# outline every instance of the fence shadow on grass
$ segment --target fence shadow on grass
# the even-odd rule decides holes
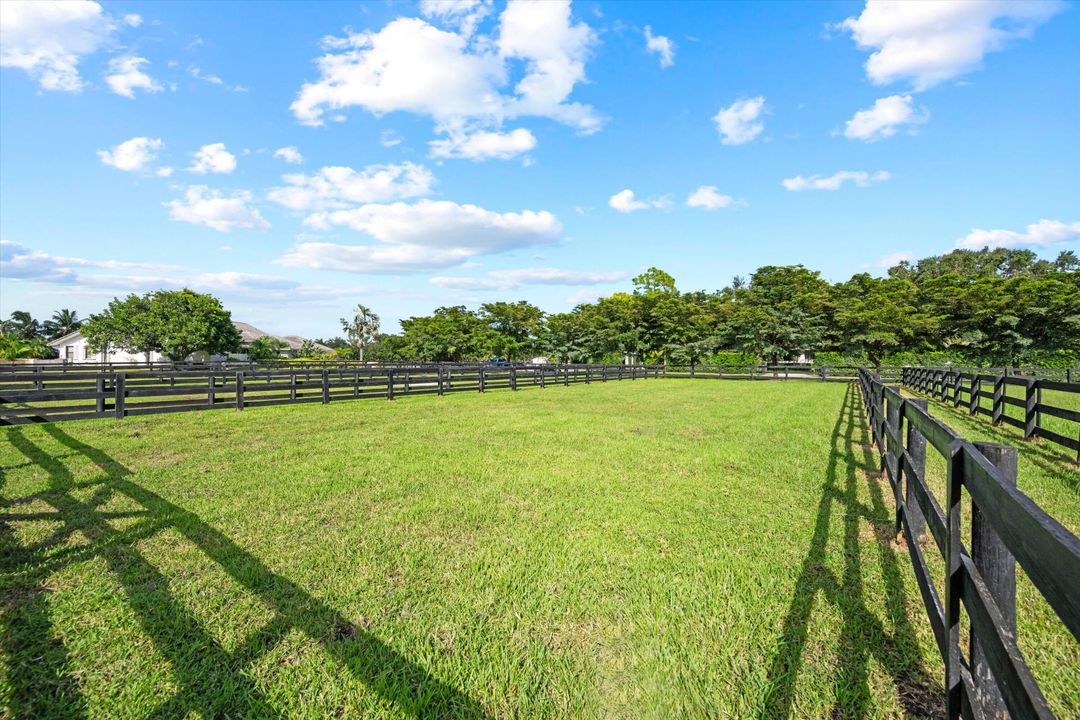
[[[769,692],[762,718],[790,718],[814,606],[819,594],[843,615],[836,661],[835,694],[832,716],[840,718],[864,718],[873,711],[867,666],[871,657],[891,675],[903,709],[911,717],[943,717],[944,693],[941,684],[931,679],[922,666],[918,640],[907,614],[907,600],[901,572],[902,563],[893,547],[893,511],[886,506],[877,475],[878,467],[862,417],[860,400],[854,384],[850,385],[832,433],[832,445],[823,494],[820,501],[810,548],[804,561],[770,667]],[[876,551],[885,585],[886,618],[881,618],[865,606],[862,572],[863,554],[872,546]],[[831,523],[836,512],[842,512],[843,545],[829,545]],[[870,522],[876,538],[869,542],[859,539],[860,523]],[[829,567],[828,558],[843,557],[844,567],[840,577]],[[860,482],[867,482],[871,505],[867,505],[858,498]]]
[[[282,717],[282,711],[272,706],[248,674],[249,667],[295,629],[313,640],[386,703],[413,717],[485,718],[485,710],[465,694],[442,682],[292,582],[268,569],[259,559],[193,514],[136,483],[130,471],[101,450],[87,445],[55,425],[43,425],[43,430],[75,455],[91,460],[101,472],[93,481],[76,481],[60,455],[50,454],[19,428],[7,431],[6,438],[31,462],[49,474],[49,489],[17,500],[0,495],[0,577],[4,584],[0,630],[13,718],[84,717],[87,709],[74,678],[67,651],[51,624],[45,596],[50,575],[71,563],[99,556],[123,588],[123,597],[158,652],[167,659],[179,690],[160,704],[149,717],[172,718],[195,714],[202,717]],[[253,631],[233,652],[227,652],[169,592],[169,580],[137,550],[135,542],[165,530],[176,531],[271,608],[275,616],[267,625]],[[45,520],[61,524],[51,535],[29,547],[18,544],[9,522]],[[117,494],[137,502],[140,508],[137,512],[113,513],[100,509]],[[38,500],[52,507],[48,513],[20,513],[11,511]],[[118,530],[108,521],[119,516],[136,519],[125,530]],[[89,544],[60,548],[78,532]],[[88,500],[78,499],[94,487]]]

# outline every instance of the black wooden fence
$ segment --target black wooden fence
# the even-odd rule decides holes
[[[1022,430],[1024,438],[1029,440],[1040,438],[1074,450],[1080,463],[1080,411],[1050,404],[1043,399],[1043,391],[1054,391],[1067,394],[1075,400],[1074,406],[1080,409],[1080,384],[1029,376],[990,374],[983,371],[970,372],[951,369],[908,367],[903,370],[902,382],[909,387],[957,407],[966,407],[972,415],[988,416],[993,425],[1007,424]],[[1068,422],[1073,431],[1068,435],[1047,427],[1044,417],[1051,417]],[[1008,394],[1008,387],[1021,388],[1023,397],[1013,397]],[[1017,417],[1008,414],[1007,407],[1016,408]],[[989,408],[984,400],[989,400]]]
[[[386,398],[423,394],[442,395],[455,392],[482,392],[503,388],[517,390],[527,387],[655,378],[662,376],[662,368],[652,366],[596,365],[550,365],[494,367],[479,365],[416,364],[411,366],[377,367],[357,365],[317,366],[218,367],[194,369],[171,369],[143,366],[124,370],[82,371],[76,366],[33,372],[0,370],[0,425],[5,425],[204,410],[229,407],[238,410],[257,406],[303,403],[328,403],[347,399]]]
[[[882,471],[890,482],[895,499],[897,532],[903,531],[929,620],[946,669],[947,717],[1003,717],[1006,710],[1012,718],[1050,718],[1054,717],[1016,642],[1015,563],[1019,564],[1073,636],[1080,642],[1080,540],[1016,488],[1016,448],[988,443],[972,444],[926,412],[926,400],[903,398],[898,386],[889,386],[865,369],[858,378],[874,442],[880,451]],[[947,464],[947,491],[943,507],[925,481],[926,445],[943,456]],[[919,541],[927,528],[945,560],[944,603],[930,574]],[[969,647],[966,656],[961,647],[961,604],[970,620]],[[970,500],[970,518],[962,518],[961,494],[965,489]],[[970,551],[963,543],[962,526],[969,522],[972,538]]]

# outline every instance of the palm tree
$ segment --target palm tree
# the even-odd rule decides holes
[[[8,326],[11,329],[5,332],[28,341],[41,335],[41,324],[26,311],[14,311],[11,315]]]
[[[358,348],[361,362],[363,361],[364,346],[374,341],[376,335],[379,331],[379,316],[362,304],[358,304],[353,311],[354,315],[352,318],[340,318],[341,325],[349,340],[355,343]]]
[[[45,329],[49,336],[49,339],[55,339],[63,336],[75,331],[81,326],[82,322],[79,318],[76,311],[68,309],[62,309],[53,313],[52,318],[45,323]]]

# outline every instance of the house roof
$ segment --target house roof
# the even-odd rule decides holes
[[[47,345],[51,347],[58,348],[73,341],[76,341],[82,337],[81,330],[77,330],[54,339],[47,342]]]

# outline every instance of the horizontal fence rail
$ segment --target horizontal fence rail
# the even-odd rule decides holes
[[[935,640],[945,664],[946,707],[949,718],[1050,718],[1054,717],[1016,642],[1015,566],[1017,562],[1076,640],[1080,641],[1080,540],[1016,488],[1017,449],[990,443],[970,443],[945,424],[927,414],[927,400],[902,397],[899,386],[889,386],[871,372],[862,369],[858,380],[873,438],[881,456],[881,469],[889,482],[895,499],[897,532],[903,532]],[[927,447],[943,456],[948,466],[945,500],[935,497],[925,479]],[[945,561],[944,600],[932,578],[919,541],[927,530]],[[961,647],[961,604],[969,620],[969,645],[966,654]],[[970,503],[970,517],[962,517],[961,494],[966,490]],[[971,550],[963,544],[962,529],[966,524],[971,533]]]
[[[983,371],[973,372],[953,369],[909,367],[903,369],[902,384],[953,406],[967,408],[971,415],[987,416],[994,427],[1004,424],[1019,428],[1027,440],[1042,439],[1073,450],[1080,463],[1080,383],[1065,382],[1041,377],[994,374]],[[1048,402],[1045,396],[1052,393],[1072,407],[1064,407]],[[1047,426],[1046,418],[1054,418],[1056,430]],[[1009,395],[1009,388],[1016,388],[1013,395]],[[1013,415],[1009,415],[1008,408],[1015,408]]]
[[[484,392],[497,389],[519,390],[528,387],[657,378],[662,376],[662,367],[638,365],[533,365],[529,366],[419,365],[411,366],[377,367],[353,365],[326,367],[293,367],[277,365],[260,368],[167,369],[143,366],[138,369],[23,373],[0,373],[0,425],[8,425],[108,417],[121,418],[140,415],[228,408],[239,410],[257,406],[306,403],[327,403],[344,400],[430,394],[439,396],[457,392]]]

